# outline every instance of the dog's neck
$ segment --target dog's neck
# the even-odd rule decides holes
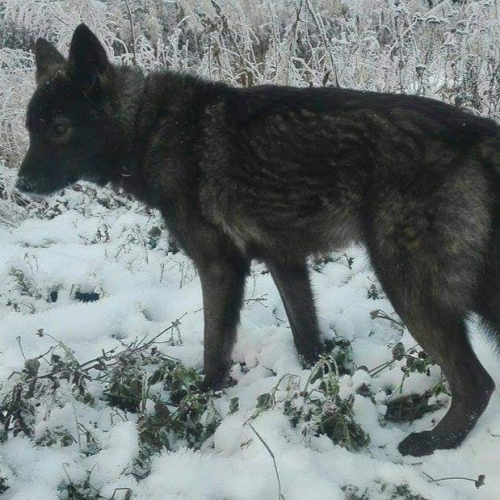
[[[123,143],[118,155],[117,168],[112,172],[111,183],[116,187],[122,188],[128,193],[138,196],[140,169],[140,162],[138,158],[140,154],[139,135],[137,129],[141,106],[143,102],[146,78],[140,69],[128,66],[116,66],[114,70],[115,87],[117,91],[116,99],[119,116],[119,122],[123,124]]]
[[[177,164],[185,160],[186,172],[178,171],[176,175],[196,177],[196,155],[195,151],[198,146],[198,137],[204,110],[211,104],[220,100],[222,96],[231,92],[227,86],[219,83],[203,81],[193,76],[169,71],[154,72],[146,77],[136,68],[126,67],[122,69],[117,68],[115,84],[120,88],[117,92],[118,102],[128,102],[127,107],[122,107],[119,122],[126,123],[125,145],[120,153],[120,167],[113,174],[111,182],[144,203],[156,205],[151,193],[155,190],[146,184],[153,181],[151,171],[152,167],[159,174],[160,165],[144,165],[151,153],[151,141],[160,134],[163,140],[161,144],[164,149],[162,161],[165,162],[169,153],[167,143],[172,145],[177,156]],[[182,124],[182,143],[187,153],[184,159],[177,143],[180,124]],[[146,177],[144,172],[145,168],[149,169]]]

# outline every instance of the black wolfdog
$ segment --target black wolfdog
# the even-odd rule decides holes
[[[414,96],[381,94],[331,88],[305,89],[269,86],[240,89],[165,71],[144,76],[138,68],[111,66],[97,37],[83,24],[73,34],[68,61],[43,38],[36,42],[37,87],[26,112],[31,144],[19,172],[18,189],[29,193],[51,193],[81,179],[121,186],[140,200],[161,211],[169,229],[199,270],[204,300],[205,340],[204,366],[206,387],[217,386],[227,374],[241,308],[245,279],[253,257],[266,262],[282,297],[299,354],[309,363],[323,351],[306,261],[309,255],[334,249],[353,241],[364,242],[381,283],[397,311],[419,343],[441,366],[452,391],[452,402],[447,414],[433,430],[409,435],[398,447],[403,454],[423,455],[459,445],[487,406],[495,384],[476,357],[468,341],[465,322],[469,312],[478,312],[493,332],[500,331],[500,129],[492,122],[437,101]]]

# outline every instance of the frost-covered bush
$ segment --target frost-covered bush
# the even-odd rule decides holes
[[[130,64],[135,60],[146,70],[162,67],[195,72],[206,77],[244,86],[266,83],[321,86],[330,85],[382,91],[415,93],[439,98],[495,118],[499,118],[500,86],[500,22],[496,2],[485,0],[463,2],[411,0],[388,2],[384,0],[294,0],[278,2],[239,0],[179,0],[164,2],[157,0],[130,1],[66,0],[55,2],[47,0],[3,0],[0,7],[0,154],[12,167],[17,164],[25,148],[23,120],[25,106],[33,87],[32,55],[29,51],[35,38],[42,35],[53,41],[63,51],[67,50],[73,29],[80,21],[89,24],[104,41],[112,58]]]

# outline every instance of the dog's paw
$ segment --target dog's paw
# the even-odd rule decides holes
[[[309,369],[313,367],[318,361],[321,355],[325,354],[325,348],[324,344],[319,344],[306,350],[302,348],[299,352],[299,356],[301,361],[304,368]]]
[[[215,377],[205,376],[203,380],[198,383],[198,387],[201,392],[219,391],[236,384],[236,381],[228,375],[224,377]]]
[[[441,449],[452,449],[457,447],[462,441],[464,436],[457,436],[452,433],[448,434],[436,433],[432,431],[426,431],[418,433],[412,433],[409,435],[399,444],[398,449],[402,455],[409,455],[417,457],[430,455],[435,451]]]

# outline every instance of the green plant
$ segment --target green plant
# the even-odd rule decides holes
[[[300,389],[300,381],[297,376],[289,375],[282,377],[276,386],[268,393],[261,394],[257,399],[256,410],[251,418],[255,418],[267,410],[279,405],[293,427],[302,425],[304,434],[321,435],[326,435],[335,443],[350,450],[356,450],[366,446],[369,442],[369,436],[354,419],[352,406],[354,401],[353,397],[344,398],[339,395],[339,372],[335,358],[330,355],[324,355],[312,369],[304,388]]]

